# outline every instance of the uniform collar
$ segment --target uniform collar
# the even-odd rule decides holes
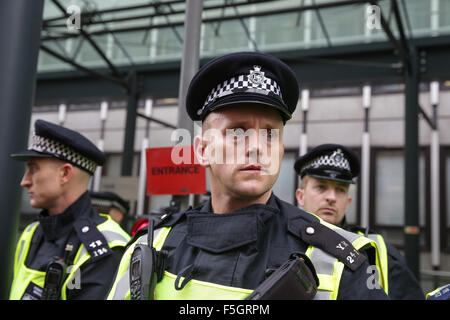
[[[161,221],[155,225],[155,228],[174,226],[176,224],[180,221],[186,218],[186,216],[193,213],[200,214],[213,214],[212,209],[211,203],[211,199],[209,199],[200,205],[195,208],[190,207],[183,211],[177,213],[169,214],[163,216]],[[238,209],[231,213],[237,213],[248,210],[260,210],[261,208],[272,207],[268,210],[274,210],[279,213],[279,208],[277,202],[277,197],[272,193],[266,205],[260,204],[253,205]],[[266,215],[262,215],[263,218]]]
[[[281,212],[276,206],[275,200],[273,194],[266,204],[255,204],[244,207],[225,214],[214,214],[210,211],[211,205],[210,200],[206,203],[198,210],[193,210],[186,212],[187,222],[187,242],[191,245],[215,253],[220,253],[246,245],[256,241],[262,234],[263,226],[272,218]]]
[[[70,230],[72,226],[74,221],[80,217],[90,212],[89,208],[91,204],[88,192],[84,192],[80,197],[61,213],[53,215],[49,215],[47,210],[44,210],[39,214],[38,219],[42,228],[44,235],[46,239],[51,241],[55,240],[63,234],[67,234]]]
[[[278,207],[276,199],[277,199],[273,192],[272,192],[270,197],[266,204],[255,204],[251,205],[238,209],[234,210],[232,213],[239,212],[244,210],[248,210],[252,208],[259,208],[263,207],[268,206],[274,209],[278,210]],[[212,213],[212,208],[211,199],[208,199],[201,207],[199,211],[200,212],[208,213]]]
[[[345,215],[344,214],[343,220],[341,222],[338,226],[342,228],[343,229],[348,230],[350,227],[351,226],[347,223]]]

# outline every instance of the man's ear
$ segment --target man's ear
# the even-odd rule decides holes
[[[209,164],[209,160],[206,156],[205,150],[206,146],[206,141],[204,141],[201,135],[196,135],[194,138],[194,153],[197,160],[200,165],[205,166],[207,167]]]
[[[65,163],[61,165],[60,170],[60,178],[61,184],[65,184],[69,182],[72,178],[74,174],[74,167],[73,165],[68,163]]]
[[[352,197],[349,196],[347,201],[347,205],[345,209],[346,212],[347,210],[350,205],[352,201]]]
[[[299,206],[303,207],[304,205],[304,190],[299,188],[296,191],[295,195],[297,200],[298,206]]]

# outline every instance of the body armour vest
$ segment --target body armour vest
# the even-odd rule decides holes
[[[345,266],[356,270],[367,258],[357,250],[369,246],[373,249],[374,258],[378,254],[376,243],[369,239],[328,224],[319,218],[278,199],[273,194],[266,205],[252,205],[227,214],[212,214],[208,203],[198,210],[189,210],[183,213],[173,215],[159,224],[153,244],[157,251],[163,249],[168,251],[167,266],[162,280],[156,285],[155,299],[244,299],[265,279],[268,272],[281,266],[293,252],[304,252],[313,263],[319,278],[319,285],[316,299],[337,299],[340,280]],[[146,243],[147,236],[138,236],[125,253],[119,266],[118,272],[108,299],[130,299],[129,270],[130,258],[136,243]]]
[[[103,255],[108,254],[108,250],[117,246],[125,247],[130,237],[107,215],[102,215],[106,220],[95,227],[101,234],[102,240],[93,240],[91,243],[81,244],[76,254],[72,265],[68,267],[66,277],[61,289],[61,295],[60,299],[66,300],[67,289],[68,285],[76,286],[82,265],[90,259],[101,259]],[[34,270],[28,267],[25,262],[26,262],[32,240],[39,222],[34,222],[26,227],[19,240],[15,254],[14,267],[14,276],[10,294],[10,300],[21,300],[39,299],[43,289],[45,280],[45,271]],[[103,239],[107,242],[105,243],[100,243]]]

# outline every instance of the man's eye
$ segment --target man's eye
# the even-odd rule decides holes
[[[266,129],[262,130],[262,136],[264,136],[268,138],[269,139],[276,138],[278,135],[278,130],[276,129]]]

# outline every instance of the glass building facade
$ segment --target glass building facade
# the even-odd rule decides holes
[[[200,57],[211,57],[234,51],[246,50],[267,52],[284,50],[318,48],[348,44],[368,43],[389,40],[376,19],[378,9],[362,3],[336,7],[326,7],[319,10],[300,10],[300,8],[334,2],[346,2],[342,0],[300,0],[254,1],[233,1],[237,6],[223,6],[231,1],[219,0],[203,0],[203,21],[201,30]],[[109,0],[84,1],[80,0],[60,0],[63,7],[77,6],[81,9],[80,24],[88,32],[93,34],[92,38],[114,65],[143,64],[177,60],[181,59],[184,31],[184,19],[185,1],[158,1],[159,7],[141,7],[149,2],[142,0],[127,1]],[[62,14],[51,1],[45,1],[43,43],[64,56],[74,58],[76,62],[88,67],[106,67],[105,63],[88,42],[81,37],[76,37],[79,31],[69,31],[65,23],[68,19],[60,19]],[[446,0],[408,0],[398,2],[407,37],[436,36],[450,34],[450,2]],[[38,72],[65,70],[73,68],[45,53],[40,53]],[[377,5],[389,23],[395,35],[398,33],[391,9],[391,2],[387,0],[380,0]],[[139,6],[135,10],[113,11],[115,8]],[[234,16],[239,16],[243,19],[230,19]]]

